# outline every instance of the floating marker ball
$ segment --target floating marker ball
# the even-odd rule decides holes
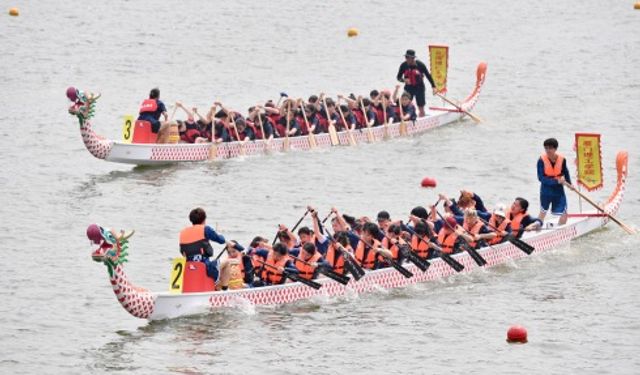
[[[640,0],[638,3],[637,1],[634,5],[634,9],[639,10],[640,10]]]
[[[425,188],[435,188],[437,184],[435,179],[429,177],[425,177],[421,182],[421,186]]]
[[[13,16],[17,16],[19,15],[19,11],[18,8],[14,7],[11,7],[9,11],[9,15]]]
[[[516,325],[517,326],[511,326],[508,331],[507,334],[507,342],[512,343],[527,343],[527,331],[524,327]]]
[[[359,33],[358,29],[354,28],[349,28],[347,33],[348,37],[355,37],[359,35]]]

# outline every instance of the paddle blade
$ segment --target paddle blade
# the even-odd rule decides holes
[[[417,254],[405,247],[402,253],[406,256],[407,260],[417,266],[421,271],[426,272],[431,264],[427,261],[419,257]]]
[[[347,285],[350,279],[348,276],[341,275],[331,270],[321,267],[320,266],[319,271],[320,273],[344,285]]]
[[[314,289],[319,289],[323,286],[322,285],[314,281],[305,279],[294,273],[287,272],[285,271],[284,273],[285,277],[289,278],[290,280],[304,284]]]
[[[472,247],[465,243],[463,243],[462,246],[465,251],[467,251],[472,258],[476,263],[477,265],[482,267],[483,266],[487,263],[485,259],[474,249]]]
[[[389,258],[386,258],[386,260],[390,265],[404,276],[404,277],[409,278],[413,277],[413,273],[412,273],[407,269],[394,260]]]
[[[507,238],[509,242],[524,252],[528,255],[529,255],[536,249],[531,245],[530,245],[523,241],[512,236],[508,236]]]
[[[457,261],[448,254],[442,253],[440,253],[440,258],[452,268],[457,272],[461,272],[464,268],[464,265],[463,265]]]

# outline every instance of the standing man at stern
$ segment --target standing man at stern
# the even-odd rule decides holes
[[[560,216],[558,224],[561,225],[565,224],[567,220],[567,205],[566,196],[564,190],[564,182],[571,184],[571,181],[565,158],[557,152],[558,146],[558,141],[554,138],[550,138],[545,140],[543,144],[545,152],[539,159],[537,163],[537,172],[538,178],[541,183],[540,196],[541,210],[539,216],[540,221],[543,222],[550,205],[552,214]]]
[[[422,61],[416,59],[416,55],[415,51],[410,49],[406,51],[405,60],[400,66],[397,76],[397,80],[405,83],[404,90],[416,99],[416,103],[419,109],[419,116],[421,117],[425,116],[424,108],[426,103],[425,96],[425,86],[423,76],[427,78],[432,88],[433,95],[437,94],[436,93],[435,83],[426,66]]]

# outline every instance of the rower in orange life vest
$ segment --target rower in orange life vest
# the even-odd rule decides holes
[[[397,80],[405,83],[404,90],[416,98],[416,102],[419,109],[419,116],[421,117],[425,116],[424,107],[426,103],[425,98],[425,86],[423,77],[427,78],[432,88],[433,94],[435,96],[436,92],[435,84],[425,64],[416,58],[415,50],[407,50],[405,56],[405,61],[400,66],[397,76]]]
[[[404,256],[402,250],[403,247],[408,245],[406,241],[402,235],[403,233],[400,225],[393,223],[387,227],[386,236],[381,240],[382,247],[390,251],[392,259],[400,263],[404,260]],[[389,266],[383,256],[379,256],[377,260],[379,265]]]
[[[443,253],[447,254],[451,254],[460,251],[460,242],[458,238],[456,231],[458,224],[455,218],[450,216],[445,219],[445,221],[439,231],[437,239]]]
[[[224,245],[226,242],[224,237],[215,232],[215,230],[206,224],[206,212],[201,208],[194,208],[189,215],[189,219],[193,225],[182,230],[179,237],[180,249],[181,254],[186,257],[187,261],[199,261],[205,263],[207,271],[207,275],[217,281],[219,273],[217,266],[217,261],[208,259],[213,255],[213,249],[208,241],[213,241]],[[229,243],[228,246],[234,246],[237,244]]]
[[[429,221],[427,210],[421,206],[416,206],[410,213],[409,219],[411,224],[402,227],[411,234],[410,246],[414,253],[423,259],[429,259],[435,257],[436,253],[432,250],[440,250],[436,243],[437,239],[434,233],[434,224]]]
[[[272,250],[258,249],[254,251],[254,256],[267,264],[268,265],[261,264],[257,270],[259,273],[260,280],[254,280],[253,287],[282,284],[286,282],[285,270],[291,273],[298,273],[289,256],[289,250],[285,244],[278,242],[273,246]]]
[[[507,216],[504,204],[498,204],[494,210],[489,220],[489,224],[490,230],[493,230],[496,235],[494,238],[488,241],[489,245],[493,245],[501,243],[505,241],[507,236],[511,234],[511,221],[505,217]]]
[[[327,269],[331,269],[331,265],[325,261],[319,251],[317,251],[316,246],[311,242],[306,242],[301,248],[292,250],[290,253],[292,259],[300,277],[308,280],[317,279],[319,272],[319,267],[324,267]]]
[[[163,102],[159,99],[160,95],[160,90],[157,88],[153,88],[150,92],[148,99],[144,100],[139,111],[139,116],[137,120],[147,121],[151,124],[152,132],[159,135],[157,143],[166,143],[168,135],[168,130],[170,125],[168,121],[168,117],[166,108]],[[160,116],[164,116],[164,122],[160,122]]]
[[[371,270],[377,268],[377,256],[379,253],[383,253],[390,258],[392,254],[389,250],[382,248],[380,243],[377,239],[379,235],[380,230],[376,224],[368,222],[363,225],[361,237],[355,252],[355,256],[356,260],[361,267]]]
[[[483,222],[478,219],[478,215],[476,210],[470,208],[465,210],[464,215],[464,221],[462,226],[457,233],[460,237],[467,241],[470,247],[475,249],[486,246],[486,242],[496,238],[496,233],[490,231]]]
[[[518,196],[512,204],[507,218],[511,221],[511,226],[512,234],[518,238],[520,238],[524,231],[536,230],[542,226],[542,222],[539,218],[534,218],[530,215],[526,213],[529,205],[527,200]]]
[[[558,223],[560,225],[566,224],[567,218],[567,203],[563,183],[571,184],[571,181],[565,158],[561,154],[557,153],[558,141],[554,138],[549,138],[543,142],[545,152],[538,161],[537,166],[537,172],[538,178],[541,183],[540,196],[541,208],[539,219],[543,222],[550,205],[552,214],[561,216]]]
[[[250,257],[242,252],[242,247],[232,240],[233,246],[226,245],[227,258],[222,260],[220,264],[220,285],[222,290],[231,289],[232,290],[245,288],[253,283],[253,265]]]

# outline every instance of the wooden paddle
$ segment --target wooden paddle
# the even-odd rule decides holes
[[[382,96],[383,116],[383,137],[385,140],[389,138],[388,128],[387,109],[387,101],[386,97],[382,92]]]
[[[400,123],[399,132],[401,136],[407,135],[407,127],[406,123],[404,119],[404,114],[402,106],[402,97],[398,100],[398,105],[400,117]]]
[[[441,94],[437,93],[435,94],[446,102],[450,104],[460,111],[467,115],[471,118],[477,123],[479,123],[483,121],[478,117],[471,113],[463,109],[458,105]]]
[[[317,147],[316,138],[315,140],[315,135],[312,130],[306,114],[306,106],[304,102],[300,99],[302,106],[301,110],[303,115],[303,118],[305,122],[305,124],[308,130],[308,136],[309,144],[311,149]]]
[[[315,281],[307,280],[294,273],[289,271],[285,268],[283,272],[283,276],[295,282],[299,282],[317,290],[323,286]],[[267,267],[277,270],[279,268],[255,258],[251,259]]]
[[[305,261],[298,257],[292,256],[294,255],[289,255],[290,258],[296,261],[298,261],[306,265],[311,266],[317,268],[320,273],[346,286],[351,279],[347,276],[341,275],[337,273],[330,269],[328,269],[320,265],[316,266],[309,262]]]
[[[210,109],[211,127],[211,145],[209,151],[209,160],[214,160],[217,156],[217,145],[215,137],[215,119],[214,115],[216,111],[217,106],[214,103],[214,106]]]
[[[236,134],[237,140],[240,145],[240,153],[241,157],[246,155],[246,151],[244,147],[244,141],[240,139],[240,135],[238,131],[237,125],[236,125],[234,117],[231,112],[232,111],[228,111],[227,114],[231,123]]]
[[[291,231],[292,232],[294,232],[300,224],[308,214],[310,212],[308,208],[303,215],[296,223]],[[272,242],[272,246],[276,244],[275,243],[277,239],[277,234],[280,232],[278,231]]]
[[[328,127],[328,131],[330,138],[330,139],[332,146],[336,146],[339,145],[339,141],[337,133],[330,114],[329,113],[325,98],[323,94],[321,94],[326,116],[327,116]]]
[[[523,241],[517,238],[511,234],[508,234],[508,235],[504,237],[506,239],[515,246],[524,252],[528,255],[529,255],[536,249],[531,245],[530,245]],[[483,219],[479,217],[477,218],[495,231],[499,231],[499,229]]]
[[[638,232],[629,226],[622,222],[618,219],[604,210],[604,209],[585,194],[578,190],[572,185],[563,180],[562,184],[569,188],[571,190],[584,199],[596,209],[604,214],[622,228],[629,234],[635,234]]]
[[[340,99],[338,99],[337,108],[344,125],[347,132],[348,139],[349,143],[351,146],[355,146],[357,144],[355,139],[352,133],[352,130],[350,126],[347,122],[346,120],[343,112],[340,105]]]
[[[468,252],[474,261],[480,266],[484,266],[487,262],[476,250],[471,247],[465,239],[458,236],[462,240],[463,244],[463,249]],[[436,213],[447,227],[451,230],[455,232],[455,228],[452,227],[439,212],[436,208]],[[463,226],[462,229],[469,233]]]
[[[365,106],[364,105],[362,98],[359,98],[359,102],[362,110],[367,129],[367,136],[369,143],[372,143],[376,140],[372,131],[370,122],[367,116],[367,111]]]

